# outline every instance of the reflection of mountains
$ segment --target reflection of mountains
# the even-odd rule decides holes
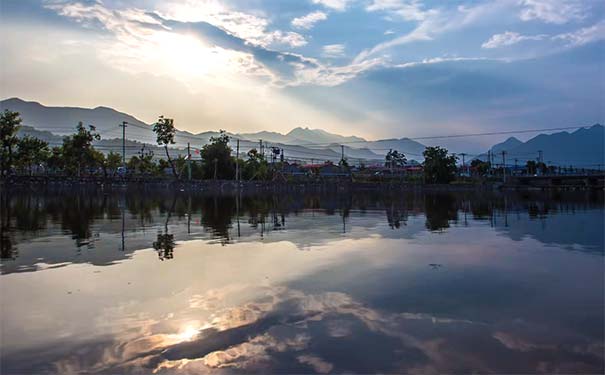
[[[290,241],[302,249],[341,238],[365,238],[371,234],[389,238],[411,238],[423,231],[441,231],[451,226],[471,226],[487,221],[499,232],[517,240],[529,236],[543,243],[561,245],[570,249],[603,252],[603,193],[568,193],[563,195],[474,193],[441,193],[437,194],[368,192],[349,194],[309,194],[245,195],[238,197],[231,195],[210,196],[206,194],[162,191],[134,191],[71,190],[67,192],[26,193],[22,192],[3,193],[0,235],[1,239],[2,273],[36,270],[38,264],[61,265],[70,262],[88,262],[98,265],[107,265],[129,257],[133,250],[153,247],[161,260],[169,260],[174,254],[174,242],[191,239],[208,239],[225,245],[233,241]]]

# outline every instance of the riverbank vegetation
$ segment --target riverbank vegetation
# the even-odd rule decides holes
[[[111,151],[102,152],[93,145],[102,138],[93,125],[85,126],[81,121],[76,125],[73,134],[63,137],[62,143],[52,147],[45,141],[31,136],[17,137],[22,121],[18,113],[6,110],[0,114],[0,172],[2,178],[13,176],[59,176],[85,178],[156,180],[226,180],[293,182],[341,180],[363,182],[381,182],[415,184],[473,184],[500,181],[507,175],[531,175],[566,172],[540,162],[530,161],[520,169],[496,168],[488,161],[476,159],[467,164],[459,165],[457,156],[440,147],[427,147],[423,153],[424,160],[422,164],[408,161],[404,153],[392,149],[387,152],[383,163],[368,166],[362,163],[351,165],[344,154],[338,163],[328,161],[318,164],[308,164],[277,157],[272,154],[270,160],[263,151],[253,148],[242,153],[232,148],[233,141],[227,133],[221,130],[218,136],[211,137],[208,143],[198,149],[199,156],[195,161],[192,154],[173,156],[171,152],[176,130],[174,120],[160,115],[153,127],[157,144],[163,148],[166,157],[158,157],[143,143],[137,153],[126,160],[123,149],[121,154]]]

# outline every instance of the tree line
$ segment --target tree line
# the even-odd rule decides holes
[[[130,174],[158,177],[170,173],[177,179],[183,178],[189,166],[192,179],[235,179],[235,169],[239,169],[241,178],[263,180],[271,177],[271,170],[265,156],[255,149],[248,151],[246,160],[232,156],[232,149],[229,145],[230,137],[222,129],[217,137],[210,137],[210,142],[202,147],[200,152],[201,162],[188,162],[187,158],[180,155],[175,158],[170,154],[169,146],[175,143],[176,130],[173,119],[160,116],[153,126],[157,144],[164,148],[166,158],[156,158],[153,152],[144,145],[137,154],[130,157],[123,166],[122,155],[111,151],[105,154],[94,147],[94,142],[102,139],[93,125],[85,126],[82,122],[78,123],[73,134],[63,138],[61,145],[50,147],[47,141],[31,136],[18,137],[18,132],[21,127],[22,120],[17,112],[6,110],[0,114],[0,172],[3,177],[14,173],[29,174],[58,174],[70,176],[82,176],[101,175],[108,177]]]
[[[170,153],[169,145],[175,144],[176,130],[173,119],[160,116],[153,126],[157,145],[164,148],[166,158],[156,158],[153,152],[144,145],[137,154],[130,157],[124,165],[120,154],[111,151],[106,154],[94,148],[94,142],[102,139],[93,125],[85,126],[82,122],[78,123],[73,134],[64,137],[61,145],[51,147],[43,140],[31,136],[17,137],[22,121],[18,113],[6,109],[0,116],[0,170],[3,177],[13,173],[30,174],[58,174],[70,176],[82,176],[101,175],[107,177],[130,175],[157,177],[171,173],[176,180],[190,174],[193,179],[216,179],[227,180],[239,177],[246,180],[268,180],[273,178],[283,163],[279,161],[274,169],[263,154],[254,148],[248,151],[245,159],[232,156],[233,151],[229,144],[230,138],[223,129],[217,136],[211,138],[200,150],[201,162],[190,162],[187,158],[180,155],[175,158]],[[457,167],[457,158],[442,147],[427,147],[423,154],[425,159],[423,165],[424,179],[426,183],[448,183],[456,179]],[[407,163],[406,155],[396,150],[389,150],[385,157],[385,168],[403,168]],[[343,158],[338,164],[340,168],[350,170],[347,160]]]

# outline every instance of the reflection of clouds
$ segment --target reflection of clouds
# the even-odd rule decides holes
[[[328,373],[333,369],[333,365],[327,362],[316,356],[310,355],[303,355],[296,358],[301,363],[310,365],[317,373]]]
[[[328,332],[331,337],[345,337],[351,335],[353,328],[351,322],[346,320],[336,319],[335,320],[331,320],[327,322],[327,328]]]
[[[271,368],[276,365],[274,355],[278,353],[299,353],[290,359],[307,366],[309,371],[324,373],[332,371],[335,365],[315,352],[315,345],[312,341],[320,341],[331,337],[345,340],[361,328],[373,334],[392,337],[398,345],[387,349],[393,352],[412,349],[416,351],[412,361],[434,356],[422,352],[430,350],[430,346],[424,346],[423,342],[405,333],[405,324],[409,321],[425,321],[431,324],[439,323],[446,324],[473,324],[472,322],[437,318],[427,314],[414,314],[410,313],[396,314],[385,313],[366,307],[346,294],[338,292],[327,292],[315,294],[307,294],[299,290],[294,290],[283,287],[266,287],[266,295],[261,302],[253,302],[222,310],[213,315],[211,325],[222,329],[199,339],[196,345],[186,344],[179,344],[166,348],[158,357],[162,359],[157,368],[176,368],[183,369],[191,365],[198,366],[200,358],[204,365],[213,368],[224,368],[239,369],[248,371]],[[215,291],[208,293],[208,300],[215,302],[221,299]],[[222,348],[204,352],[207,347],[214,347],[215,342],[222,342]],[[195,297],[194,306],[205,306],[200,295]],[[214,344],[208,343],[214,339]]]
[[[602,361],[603,344],[588,343],[562,349],[560,344],[564,339],[537,333],[541,340],[532,340],[530,334],[524,334],[531,326],[518,322],[508,327],[500,326],[493,332],[487,323],[436,316],[415,312],[393,313],[370,308],[344,293],[338,292],[307,293],[281,286],[258,287],[263,295],[253,301],[240,303],[235,296],[250,293],[250,286],[235,285],[192,295],[183,311],[153,319],[145,314],[127,316],[123,308],[116,308],[110,316],[123,316],[112,329],[111,340],[80,345],[55,363],[57,373],[93,372],[112,373],[138,372],[143,373],[167,373],[294,372],[298,373],[361,372],[387,372],[424,373],[467,372],[471,369],[483,372],[501,372],[521,356],[538,370],[595,370]],[[195,325],[197,335],[185,335],[187,324]],[[537,351],[549,351],[553,354],[543,358],[531,355]],[[494,363],[493,353],[500,353],[503,363]]]
[[[557,348],[553,345],[542,345],[530,342],[520,337],[504,332],[497,332],[492,336],[506,347],[511,350],[515,350],[523,352],[527,352],[532,350],[541,349],[552,349],[550,350]]]

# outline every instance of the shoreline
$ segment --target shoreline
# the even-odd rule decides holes
[[[237,182],[233,180],[193,180],[189,181],[168,179],[112,178],[87,177],[81,178],[66,177],[22,176],[13,176],[0,180],[0,188],[10,190],[15,189],[19,190],[24,189],[36,190],[43,189],[72,189],[76,188],[115,189],[129,189],[134,188],[156,190],[168,189],[173,190],[186,191],[229,192],[243,191],[248,192],[266,192],[343,191],[417,191],[440,192],[497,191],[603,191],[604,187],[600,185],[581,184],[563,185],[545,185],[537,186],[522,184],[504,184],[500,182],[487,181],[479,182],[456,182],[449,184],[429,184],[394,181],[363,182],[340,179],[317,181],[243,181]]]

